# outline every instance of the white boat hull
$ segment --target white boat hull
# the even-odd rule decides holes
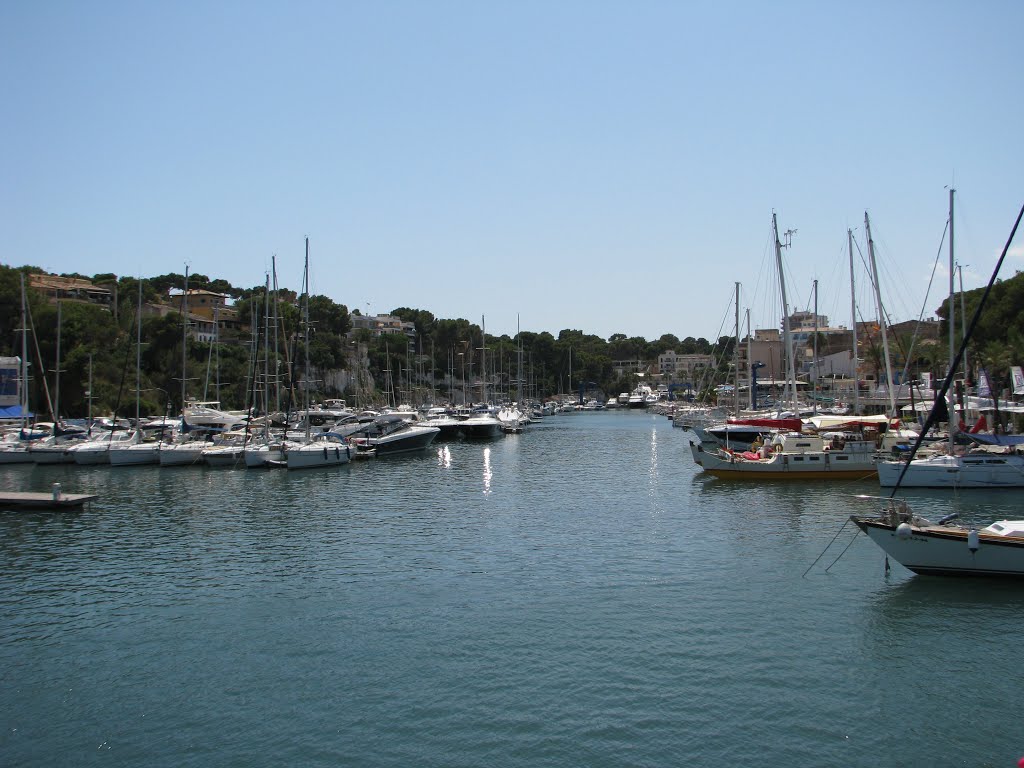
[[[77,447],[71,451],[74,463],[80,465],[94,465],[109,464],[109,452],[110,448],[108,444],[101,445],[88,444]]]
[[[131,466],[153,464],[159,464],[159,456],[161,445],[139,444],[123,448],[111,448],[108,453],[109,463],[113,466]]]
[[[846,479],[872,478],[876,472],[872,453],[861,452],[845,453],[840,451],[811,452],[798,454],[784,453],[774,453],[765,458],[744,458],[742,454],[729,454],[723,451],[707,451],[702,444],[691,442],[690,447],[693,459],[705,472],[716,477],[739,479],[765,480]]]
[[[161,466],[188,466],[206,463],[203,454],[204,448],[193,446],[168,446],[159,452],[159,462]]]
[[[892,461],[879,462],[877,466],[880,487],[896,487],[898,481],[901,487],[954,488],[1005,488],[1024,487],[1024,457],[1016,454],[981,454],[962,456],[952,456],[946,455],[917,459],[911,462],[901,480],[900,475],[906,462]]]
[[[31,453],[26,449],[13,448],[0,451],[0,464],[32,463],[33,459]]]
[[[969,545],[969,533],[966,529],[935,526],[920,527],[904,523],[907,527],[901,534],[895,525],[885,521],[853,516],[852,521],[892,558],[908,569],[918,574],[937,575],[1024,576],[1024,538],[1016,538],[993,536],[980,532],[977,537],[977,549],[973,551]]]
[[[337,466],[349,463],[351,456],[351,448],[344,445],[328,445],[312,444],[295,448],[290,448],[286,453],[287,469],[292,470]]]

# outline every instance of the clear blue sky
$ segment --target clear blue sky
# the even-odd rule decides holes
[[[957,187],[956,246],[966,288],[985,283],[1022,202],[1021,2],[470,2],[9,2],[0,4],[0,92],[3,102],[0,262],[65,272],[157,275],[189,269],[242,286],[260,285],[275,253],[281,285],[300,287],[304,236],[311,238],[311,288],[353,309],[382,313],[403,305],[486,324],[489,333],[515,333],[518,314],[523,330],[682,337],[731,334],[734,282],[756,327],[777,327],[780,316],[770,254],[771,215],[797,233],[785,257],[790,305],[810,308],[812,279],[819,279],[819,309],[837,324],[850,324],[846,228],[862,243],[864,210],[871,214],[887,308],[897,321],[918,316],[945,225],[948,185]],[[939,305],[949,284],[943,255],[925,314]],[[863,272],[858,273],[861,313],[873,314]],[[1024,249],[1017,247],[1002,276],[1021,268]]]

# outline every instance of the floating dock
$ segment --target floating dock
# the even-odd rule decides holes
[[[25,492],[0,492],[0,510],[19,509],[77,509],[99,497],[95,494],[47,493]]]

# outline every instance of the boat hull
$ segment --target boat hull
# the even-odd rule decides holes
[[[366,448],[374,450],[377,457],[416,451],[422,451],[429,447],[440,433],[440,429],[436,427],[423,427],[421,428],[410,428],[399,433],[378,438],[368,438],[365,442]]]
[[[892,558],[913,572],[924,575],[942,575],[1024,577],[1024,539],[991,536],[980,533],[977,540],[978,548],[973,552],[969,545],[968,531],[964,529],[945,529],[935,526],[926,527],[908,526],[909,533],[900,536],[895,525],[883,521],[852,516],[851,520]]]
[[[870,454],[831,452],[798,454],[776,453],[765,459],[746,459],[740,455],[706,451],[702,445],[691,442],[690,447],[694,461],[707,473],[716,477],[743,480],[800,480],[823,479],[865,479],[873,477],[876,472],[873,458]]]
[[[965,456],[940,456],[913,460],[900,481],[900,475],[906,463],[891,461],[879,462],[877,469],[880,487],[896,487],[898,481],[900,487],[953,488],[1015,488],[1024,487],[1024,456],[1013,454],[981,454]]]
[[[6,450],[0,451],[0,464],[33,463],[33,457],[27,449],[19,449],[15,448]]]
[[[290,449],[286,452],[286,461],[288,470],[308,469],[337,466],[349,463],[351,456],[351,450],[348,446],[336,445],[329,446],[305,447]]]
[[[160,451],[159,462],[161,466],[189,466],[197,464],[203,464],[205,461],[203,454],[204,449],[195,447],[182,448],[169,447]]]
[[[108,458],[111,466],[132,466],[152,464],[159,464],[160,446],[138,445],[124,448],[111,448],[108,452]]]

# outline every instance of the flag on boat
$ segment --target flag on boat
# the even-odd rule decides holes
[[[986,370],[982,368],[979,373],[979,378],[978,397],[991,397],[991,389],[988,376]]]
[[[1011,373],[1013,384],[1013,395],[1024,395],[1024,373],[1021,366],[1011,366]]]

